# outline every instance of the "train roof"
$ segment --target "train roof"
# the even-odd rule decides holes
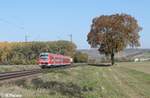
[[[40,53],[40,55],[47,55],[58,56],[62,56],[67,58],[71,58],[68,56],[66,56],[59,54],[50,53],[46,52],[42,52],[44,53]]]

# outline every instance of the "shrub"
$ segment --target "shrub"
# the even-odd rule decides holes
[[[77,63],[86,63],[88,60],[88,55],[86,53],[76,52],[74,56],[74,62]]]

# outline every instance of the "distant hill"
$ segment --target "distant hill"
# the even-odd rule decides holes
[[[130,49],[125,49],[125,50],[115,54],[115,57],[118,58],[128,58],[132,59],[137,58],[150,58],[150,49],[136,49],[128,48]],[[93,49],[81,49],[77,50],[80,51],[80,52],[88,54],[90,60],[91,59],[95,59],[95,60],[103,58],[105,56],[102,54],[100,54],[96,48],[91,48]]]

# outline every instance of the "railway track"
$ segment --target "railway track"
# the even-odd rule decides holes
[[[41,69],[26,70],[20,71],[5,72],[1,72],[0,75],[0,81],[5,80],[16,78],[21,77],[28,76],[36,74],[45,72],[49,71],[49,69],[55,70],[56,69],[62,69],[71,68],[79,66],[80,65],[73,65],[69,66],[59,66],[55,67],[57,66],[51,68]]]
[[[21,77],[26,76],[37,74],[42,72],[42,70],[40,69],[35,69],[31,70],[18,71],[6,72],[0,73],[0,81],[9,79]]]

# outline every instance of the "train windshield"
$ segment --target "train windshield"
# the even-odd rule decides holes
[[[40,59],[44,60],[48,60],[48,55],[46,54],[41,54],[40,57]]]

